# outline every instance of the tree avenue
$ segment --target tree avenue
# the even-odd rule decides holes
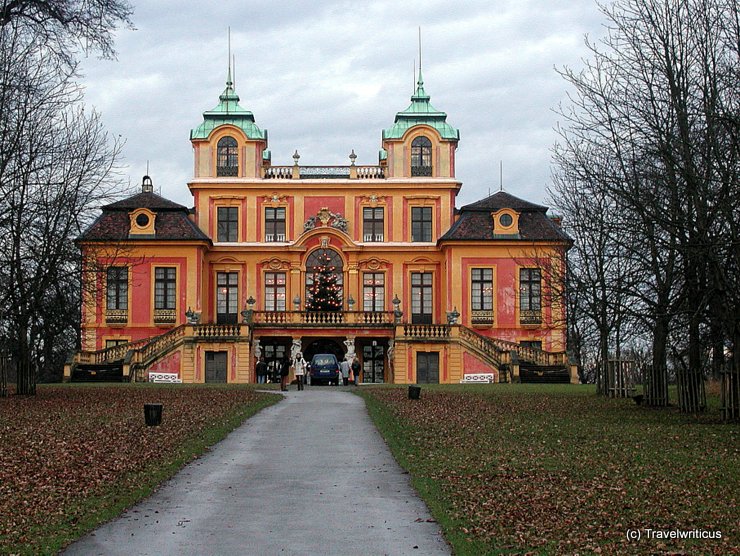
[[[581,72],[566,68],[560,72],[573,89],[569,103],[558,110],[563,119],[554,153],[556,166],[551,194],[568,221],[576,244],[569,257],[572,273],[572,335],[598,353],[596,367],[603,370],[608,357],[618,356],[627,349],[647,351],[649,359],[645,397],[652,406],[668,405],[668,376],[675,376],[681,410],[694,413],[706,409],[704,382],[707,369],[723,381],[723,414],[726,419],[739,419],[740,335],[740,240],[738,234],[740,186],[740,27],[736,0],[619,0],[602,9],[607,21],[605,38],[596,43],[586,41],[590,56]]]
[[[61,365],[76,342],[80,292],[80,260],[74,240],[90,221],[92,209],[111,197],[118,183],[115,171],[121,144],[106,133],[97,113],[84,110],[75,57],[83,50],[93,50],[111,58],[113,54],[112,30],[119,24],[130,25],[131,8],[127,2],[118,0],[101,0],[90,2],[67,0],[36,2],[18,0],[3,3],[0,12],[0,278],[0,306],[4,308],[0,325],[0,342],[17,374],[17,394],[34,394],[38,375],[47,376]]]

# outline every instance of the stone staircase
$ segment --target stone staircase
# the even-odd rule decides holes
[[[396,327],[396,344],[411,343],[448,343],[452,348],[460,351],[458,360],[462,361],[462,352],[467,352],[487,366],[497,375],[499,382],[544,382],[577,383],[577,373],[575,367],[570,364],[565,352],[548,352],[540,349],[522,346],[516,343],[481,335],[475,331],[462,325],[420,324],[403,324]],[[454,382],[463,378],[465,371],[460,362],[460,368],[452,370],[450,380]]]
[[[194,356],[194,344],[201,342],[214,342],[240,340],[249,342],[249,331],[247,325],[233,324],[183,324],[155,337],[127,343],[95,351],[80,351],[65,365],[64,378],[71,381],[145,381],[148,370],[155,364],[179,349],[183,358],[192,367]]]

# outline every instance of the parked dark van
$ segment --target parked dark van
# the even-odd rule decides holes
[[[341,377],[339,364],[334,354],[315,354],[310,363],[310,376],[312,385],[321,383],[332,384],[337,384]]]

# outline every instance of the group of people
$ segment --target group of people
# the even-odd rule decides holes
[[[355,356],[351,364],[345,359],[340,363],[340,369],[342,376],[343,385],[347,386],[350,383],[357,385],[359,381],[360,367],[359,359]]]
[[[288,391],[288,383],[291,366],[293,368],[299,392],[305,388],[306,381],[309,376],[309,364],[303,357],[302,353],[298,352],[293,362],[286,354],[282,361],[278,362],[281,391]],[[342,379],[342,384],[346,386],[351,383],[355,385],[359,384],[359,378],[361,366],[358,358],[355,356],[351,364],[345,359],[340,364],[340,371]],[[264,384],[268,382],[269,369],[264,356],[260,356],[259,360],[256,366],[257,384]]]

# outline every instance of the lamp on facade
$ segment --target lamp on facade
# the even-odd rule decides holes
[[[355,166],[355,162],[357,158],[357,156],[354,151],[354,149],[352,149],[351,154],[350,152],[349,158],[351,162],[351,166]]]
[[[457,319],[459,318],[460,314],[455,307],[452,312],[447,312],[447,318],[448,324],[453,325],[457,324]]]
[[[347,299],[347,302],[349,310],[350,311],[352,311],[355,303],[355,299],[353,298],[351,294],[350,293]]]
[[[245,301],[246,307],[241,313],[244,323],[249,324],[253,321],[253,310],[256,300],[251,296]]]
[[[186,318],[187,320],[187,324],[197,324],[199,319],[199,317],[198,313],[194,312],[189,306],[188,309],[185,313]]]
[[[400,323],[403,314],[400,309],[401,301],[395,293],[392,303],[394,307],[394,321],[396,324]]]
[[[294,165],[297,166],[298,166],[298,162],[300,158],[300,156],[297,150],[298,149],[296,149],[293,156],[292,157],[294,161]]]
[[[300,307],[301,299],[299,295],[297,295],[293,298],[293,302],[294,308],[296,311],[300,310]]]

